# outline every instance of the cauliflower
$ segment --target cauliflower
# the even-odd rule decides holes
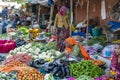
[[[40,54],[39,55],[39,59],[44,59],[44,55]]]
[[[22,54],[22,52],[17,52],[17,54]]]
[[[35,51],[35,53],[39,53],[40,51],[40,49],[38,47]]]
[[[14,49],[13,53],[16,53],[17,51],[18,50]]]
[[[8,53],[10,54],[14,54],[14,51],[12,50]]]
[[[23,48],[22,47],[21,51],[25,51],[27,49]]]
[[[38,56],[34,55],[33,58],[36,59],[40,56]]]
[[[31,52],[34,50],[31,48],[29,48],[28,51]]]
[[[62,53],[58,51],[56,51],[55,54],[57,57],[61,56]]]
[[[54,59],[56,57],[52,56],[50,58]]]
[[[24,47],[27,49],[31,47],[33,45],[29,44]]]
[[[41,54],[46,54],[46,52],[42,52]]]

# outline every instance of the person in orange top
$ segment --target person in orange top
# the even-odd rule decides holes
[[[65,52],[69,53],[66,55],[70,55],[70,57],[76,58],[78,60],[82,58],[84,58],[86,60],[90,60],[91,59],[89,55],[85,49],[81,44],[77,43],[77,41],[73,38],[70,37],[65,40],[66,45]]]
[[[54,24],[54,31],[56,32],[57,40],[57,47],[59,51],[63,52],[65,48],[65,44],[63,43],[65,39],[69,37],[69,26],[68,21],[67,8],[64,6],[63,5],[60,9],[60,10],[56,15],[55,21]]]

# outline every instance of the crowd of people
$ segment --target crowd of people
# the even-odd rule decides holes
[[[36,17],[35,16],[31,16],[31,13],[28,12],[23,10],[24,9],[20,10],[22,9],[16,9],[13,7],[12,6],[9,10],[8,7],[4,7],[6,8],[3,8],[2,12],[0,14],[0,26],[2,29],[2,34],[6,33],[9,28],[17,28],[17,25],[25,25],[29,26],[30,25],[34,22],[32,21],[36,21]]]

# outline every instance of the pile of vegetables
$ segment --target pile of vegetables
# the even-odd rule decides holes
[[[43,46],[39,46],[39,47],[41,51],[42,52],[46,52],[48,50],[52,49],[57,50],[56,44],[58,43],[55,42],[49,42],[46,44],[41,45]]]
[[[4,62],[4,64],[7,64],[14,61],[21,61],[23,63],[28,64],[31,60],[32,62],[32,57],[30,55],[26,54],[15,54],[15,55],[8,57]]]
[[[77,80],[94,80],[94,79],[88,76],[84,75],[80,75],[78,79],[77,77]]]
[[[57,50],[57,46],[56,48],[57,43],[55,42],[50,42],[45,45],[48,49],[53,49]]]
[[[34,60],[29,63],[29,66],[39,69],[41,66],[42,65],[46,63],[47,62],[43,59],[38,59],[40,60]]]
[[[33,46],[40,49],[40,53],[43,52],[47,51],[48,49],[45,45],[47,44],[41,43],[35,43],[31,46]]]
[[[15,48],[15,49],[10,51],[9,54],[12,55],[17,54],[21,54],[25,53],[31,55],[33,59],[44,59],[48,61],[52,61],[57,58],[59,58],[62,54],[62,53],[51,48],[55,48],[56,48],[55,45],[57,43],[52,42],[50,43],[50,44],[48,44],[46,44],[46,45],[42,43],[38,43],[30,44],[30,43],[26,45],[23,45],[17,48]],[[52,47],[52,43],[54,45]],[[51,44],[51,45],[51,47],[50,46],[50,45]]]
[[[17,76],[18,78],[18,80],[43,80],[44,79],[44,75],[42,74],[36,69],[29,67],[25,67],[24,69],[19,71]]]
[[[24,64],[19,61],[16,61],[9,63],[0,67],[0,71],[5,72],[10,72],[8,73],[15,71],[17,71],[17,76],[18,80],[43,80],[44,79],[44,75],[40,73],[37,69],[30,67],[25,64]],[[10,80],[12,79],[7,79]],[[3,78],[2,80],[4,80]],[[13,78],[12,80],[14,80]],[[11,77],[12,77],[12,76],[11,75]],[[6,80],[6,79],[5,78],[5,80]]]
[[[45,59],[46,61],[50,61],[51,62],[60,57],[63,55],[60,51],[57,51],[53,49],[47,51],[45,52],[41,52],[43,53],[39,54],[39,58],[38,56],[34,57],[40,59]]]
[[[20,61],[14,61],[7,64],[6,65],[3,65],[0,67],[0,72],[13,72],[13,71],[22,70],[19,68],[18,67],[25,67],[28,65],[24,64],[21,62]],[[17,67],[17,68],[16,67]]]
[[[68,64],[69,63],[63,60],[57,60],[53,62],[48,62],[42,65],[41,65],[43,69],[45,72],[53,74],[54,77],[57,77],[61,79],[66,78],[70,76],[70,70]]]
[[[69,65],[67,61],[63,60],[57,60],[53,62],[48,62],[43,59],[38,60],[34,61],[33,61],[28,65],[37,69],[41,72],[45,74],[48,73],[54,74],[52,75],[55,77],[60,78],[62,78],[60,79],[65,78],[70,76],[70,70],[68,65]]]
[[[70,64],[71,77],[72,76],[76,78],[79,78],[80,75],[84,75],[89,76],[93,78],[99,77],[100,76],[104,74],[105,73],[104,70],[97,66],[92,63],[93,62],[88,60],[84,60],[78,63],[74,63]]]
[[[17,75],[14,73],[1,72],[0,73],[0,80],[17,80]]]
[[[96,37],[94,37],[88,41],[88,45],[93,45],[97,43],[99,43],[104,46],[106,45],[106,38],[103,34],[102,36]]]
[[[13,37],[15,40],[16,38],[17,37],[18,37],[22,39],[29,40],[29,34],[24,34],[18,31],[14,32],[16,33]]]
[[[105,65],[106,63],[104,61],[100,60],[94,60],[92,61],[94,65],[99,66]]]
[[[23,34],[25,35],[29,33],[29,29],[25,27],[21,27],[17,30],[19,31]]]
[[[16,30],[14,37],[13,35],[13,39],[17,39],[15,38],[18,37],[22,39],[29,40],[29,33],[27,31],[27,33],[23,31],[23,32],[19,30],[17,32]]]
[[[18,60],[19,61],[14,61],[6,64],[1,67],[3,68],[7,68],[8,66],[8,68],[16,66],[26,66],[28,65],[24,64]]]
[[[21,47],[15,48],[15,49],[10,51],[9,54],[13,55],[16,54],[20,54],[25,53],[29,54],[33,56],[37,54],[39,54],[40,50],[38,47],[38,46],[40,43],[39,44],[35,46],[35,44],[32,44],[28,43],[30,44],[19,46]]]
[[[0,39],[3,39],[9,35],[6,34],[2,34],[1,36],[0,34]]]

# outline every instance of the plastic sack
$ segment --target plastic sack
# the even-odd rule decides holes
[[[97,51],[97,50],[93,48],[95,47],[89,46],[84,46],[84,47],[86,50],[90,55],[94,55]]]
[[[105,47],[102,51],[103,55],[106,57],[110,57],[111,56],[111,53],[115,52],[114,51],[115,45],[109,45]],[[108,56],[105,54],[110,53],[110,55],[110,56]]]
[[[100,51],[102,51],[103,47],[103,46],[99,44],[95,44],[92,46],[95,50]]]

